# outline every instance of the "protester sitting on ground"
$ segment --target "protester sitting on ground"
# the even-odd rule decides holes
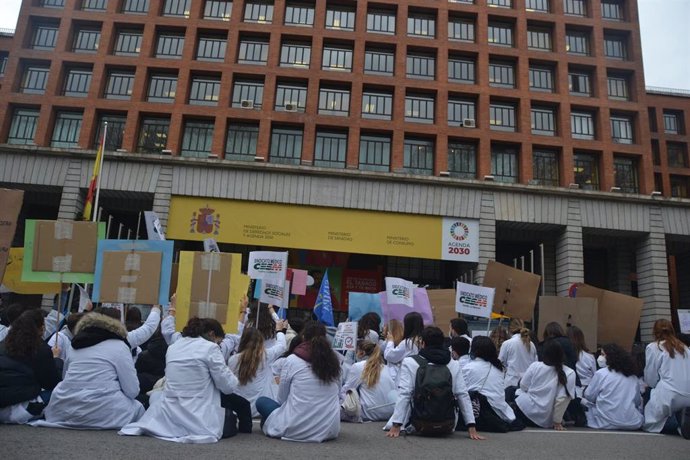
[[[261,397],[257,400],[256,406],[261,416],[263,431],[267,436],[302,442],[321,442],[336,438],[340,430],[339,384],[340,380],[340,363],[326,338],[326,329],[321,323],[310,322],[305,325],[302,335],[304,341],[295,347],[293,354],[287,357],[282,365],[277,400]]]
[[[3,316],[2,327],[0,327],[0,342],[4,341],[10,329],[13,322],[26,311],[34,308],[24,304],[20,303],[13,303],[3,309]]]
[[[575,370],[579,378],[579,384],[576,389],[577,396],[581,397],[584,390],[589,384],[597,369],[596,361],[593,355],[587,347],[583,331],[578,326],[569,326],[567,329],[568,338],[570,339],[573,346],[578,357]]]
[[[646,365],[644,374],[646,383],[651,389],[650,399],[645,407],[644,414],[645,419],[643,429],[653,433],[679,431],[686,439],[690,439],[690,350],[675,335],[675,331],[671,321],[664,319],[659,319],[654,323],[653,332],[655,341],[649,344],[646,349]]]
[[[136,327],[136,313],[133,313],[130,325],[134,329],[128,329],[127,340],[135,354],[134,355],[135,361],[141,351],[140,347],[150,339],[158,328],[161,321],[161,309],[159,305],[153,305],[145,322],[141,325],[141,314],[139,311],[139,322],[140,326]],[[138,310],[135,306],[131,308]]]
[[[23,424],[41,416],[46,405],[49,401],[51,392],[61,379],[63,361],[58,358],[60,348],[51,348],[42,340],[44,325],[44,318],[40,309],[30,309],[21,314],[13,323],[5,341],[0,344],[0,423],[10,423]]]
[[[504,342],[508,340],[510,337],[508,330],[504,326],[499,325],[490,332],[489,337],[495,345],[496,349],[500,351]]]
[[[166,357],[166,378],[161,397],[156,399],[139,421],[125,426],[118,433],[124,435],[150,435],[164,440],[182,443],[210,443],[238,434],[237,417],[231,408],[222,408],[221,403],[221,393],[230,394],[237,388],[238,380],[226,364],[218,344],[222,341],[225,334],[217,320],[192,317],[182,331],[182,338],[177,340],[169,347]],[[241,415],[243,431],[251,432],[251,418],[249,412],[249,405],[246,401]]]
[[[119,429],[128,423],[138,420],[144,414],[144,407],[135,399],[139,393],[139,384],[125,327],[120,323],[120,311],[109,308],[101,308],[100,313],[94,312],[86,314],[77,324],[70,352],[64,366],[64,378],[54,389],[49,403],[45,410],[45,422],[39,421],[33,423],[42,426],[91,429]]]
[[[506,374],[504,383],[506,388],[513,387],[517,387],[519,380],[530,365],[537,361],[537,352],[536,347],[531,341],[529,329],[525,327],[524,323],[521,319],[513,318],[510,323],[509,327],[512,337],[504,342],[499,353],[499,358],[505,368]]]
[[[394,381],[390,373],[390,368],[385,365],[379,343],[366,340],[359,340],[357,344],[357,362],[351,366],[341,390],[340,396],[341,404],[350,393],[355,394],[359,407],[355,416],[343,414],[342,420],[355,422],[364,421],[387,421],[392,415],[397,395]]]
[[[148,408],[149,400],[147,393],[152,390],[157,381],[165,376],[166,351],[168,347],[159,329],[157,330],[148,342],[145,350],[140,353],[135,363],[135,366],[140,386],[140,393],[137,399]]]
[[[286,359],[288,357],[293,354],[296,347],[300,345],[304,341],[303,336],[301,332],[291,340],[289,345],[286,351],[274,361],[271,367],[272,374],[275,382],[279,385],[281,372]],[[304,323],[308,324],[312,321],[310,320]]]
[[[56,347],[60,350],[58,358],[62,359],[64,362],[71,347],[70,345],[78,322],[84,315],[86,313],[72,313],[67,316],[66,322],[65,320],[66,326],[62,330],[51,335],[47,343],[52,348]]]
[[[542,354],[546,344],[550,341],[558,342],[564,354],[564,364],[574,371],[576,368],[578,357],[574,347],[570,339],[566,336],[564,331],[560,324],[556,322],[546,324],[543,335],[543,342],[537,347],[537,351],[539,359],[543,359]],[[579,379],[576,374],[576,378],[579,382]]]
[[[398,395],[394,412],[389,422],[387,437],[398,437],[402,429],[408,432],[439,435],[452,433],[457,425],[458,414],[456,408],[460,406],[460,412],[471,439],[483,439],[476,431],[472,405],[467,391],[464,378],[458,362],[451,359],[449,350],[443,346],[444,338],[443,333],[438,327],[428,326],[422,330],[419,355],[404,358],[399,376]],[[433,383],[427,387],[423,382]],[[418,387],[417,382],[423,383]]]
[[[598,429],[623,430],[637,430],[641,428],[644,421],[642,410],[642,400],[636,375],[635,364],[631,355],[616,344],[607,344],[603,348],[598,360],[602,364],[602,368],[595,373],[584,392],[583,400],[588,409],[586,415],[588,427]]]
[[[402,362],[406,357],[418,354],[421,338],[421,333],[424,328],[423,320],[421,314],[416,312],[412,312],[405,315],[403,320],[404,328],[403,339],[398,345],[394,345],[393,336],[390,332],[386,338],[387,343],[384,352],[384,357],[386,361],[391,369],[391,373],[397,385],[398,380],[397,376]]]
[[[563,415],[570,401],[575,395],[575,371],[564,364],[564,352],[557,340],[550,340],[543,345],[543,362],[532,363],[520,380],[519,387],[515,393],[514,410],[515,414],[526,426],[548,428],[553,428],[557,430],[564,430],[562,421]]]
[[[271,366],[287,349],[285,336],[284,332],[277,332],[275,343],[271,348],[265,348],[263,335],[256,328],[246,327],[240,341],[238,353],[230,357],[228,365],[233,372],[238,378],[239,384],[234,393],[250,401],[253,418],[259,416],[256,406],[256,402],[259,397],[264,396],[275,400],[277,398],[278,386],[273,377]],[[284,322],[279,320],[275,326],[282,331]]]
[[[453,360],[457,360],[459,363],[462,370],[471,360],[469,353],[470,351],[470,341],[463,337],[458,336],[454,336],[451,340],[451,356]]]

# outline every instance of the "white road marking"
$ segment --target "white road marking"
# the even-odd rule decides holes
[[[570,430],[562,431],[543,429],[542,430],[536,429],[527,429],[522,432],[538,433],[565,434],[583,434],[587,435],[589,434],[612,435],[629,435],[652,436],[666,436],[658,433],[652,433],[632,431],[616,431],[594,430]]]

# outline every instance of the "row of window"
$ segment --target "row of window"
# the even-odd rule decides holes
[[[314,166],[345,168],[348,148],[348,130],[319,129],[315,133]],[[299,165],[303,148],[303,130],[299,127],[284,125],[272,125],[268,162]],[[359,169],[373,171],[390,171],[392,138],[390,134],[362,132],[359,141]],[[227,129],[225,148],[225,159],[253,161],[257,154],[259,124],[230,122]],[[435,142],[427,138],[405,136],[403,151],[403,171],[413,174],[434,175]],[[210,154],[215,122],[206,120],[184,120],[181,149],[181,156],[207,158]],[[448,172],[453,177],[473,179],[477,177],[477,143],[450,139],[448,145]],[[166,147],[170,124],[170,118],[146,116],[141,119],[137,150],[144,153],[159,153]],[[497,182],[518,183],[519,147],[492,144],[491,173]],[[51,147],[77,148],[83,114],[78,112],[60,111],[56,114],[51,143]],[[558,150],[535,148],[533,152],[533,183],[552,186],[560,185],[559,154]],[[8,141],[11,145],[32,143],[39,114],[37,109],[19,108],[14,110]],[[599,160],[596,154],[576,152],[573,161],[576,182],[584,189],[599,189]],[[638,193],[637,161],[628,157],[615,156],[616,185],[626,192]],[[124,115],[104,114],[99,117],[99,130],[95,138],[97,143],[101,136],[100,125],[108,121],[107,149],[121,148],[126,120]]]
[[[682,110],[676,110],[664,109],[662,113],[663,123],[663,130],[665,134],[680,135],[686,134],[685,125],[685,117]],[[650,127],[652,132],[658,132],[656,116],[656,108],[648,108],[649,113]]]
[[[666,157],[668,166],[672,168],[687,168],[690,164],[688,160],[688,145],[683,142],[666,142]],[[661,156],[659,142],[656,140],[652,140],[652,150],[654,165],[661,165]]]

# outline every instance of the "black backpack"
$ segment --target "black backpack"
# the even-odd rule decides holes
[[[453,433],[456,421],[457,402],[453,392],[453,385],[452,376],[447,366],[443,365],[437,365],[429,366],[427,359],[417,355],[412,357],[419,365],[416,375],[414,392],[412,396],[411,407],[410,423],[418,434],[426,436],[441,436]]]

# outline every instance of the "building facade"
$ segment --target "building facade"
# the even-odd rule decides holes
[[[217,222],[256,220],[277,203],[290,215],[301,216],[299,208],[343,211],[332,218],[357,221],[360,227],[406,226],[388,219],[461,218],[479,223],[478,261],[445,263],[438,254],[400,244],[384,249],[342,245],[345,231],[318,245],[308,232],[300,239],[264,239],[218,233],[221,243],[383,255],[382,271],[445,287],[463,275],[481,282],[488,259],[512,262],[543,248],[544,260],[521,265],[544,275],[544,293],[564,295],[572,283],[583,281],[646,299],[640,337],[648,340],[654,319],[672,316],[672,308],[690,306],[690,234],[689,168],[687,146],[688,95],[645,90],[636,0],[313,1],[213,0],[25,0],[13,39],[0,39],[4,75],[0,83],[0,184],[27,189],[27,216],[74,218],[80,213],[96,147],[107,123],[103,213],[127,222],[133,210],[155,209],[176,240],[199,240],[182,229],[205,210],[224,210]],[[257,215],[246,215],[249,202]],[[188,217],[190,205],[200,212]]]

